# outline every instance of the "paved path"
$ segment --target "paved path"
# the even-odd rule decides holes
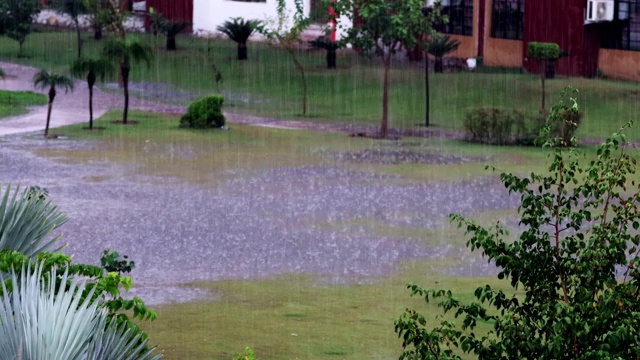
[[[54,128],[79,123],[88,122],[89,117],[88,102],[88,91],[86,81],[75,81],[75,91],[66,93],[59,90],[53,105],[50,128]],[[0,120],[0,136],[28,132],[43,131],[46,121],[47,105],[31,107],[29,113],[11,117]],[[33,87],[32,78],[38,70],[31,67],[8,63],[0,62],[0,66],[8,76],[4,80],[0,80],[0,89],[22,91],[38,91],[46,94],[47,91],[37,90]],[[111,109],[119,109],[123,107],[123,95],[107,93],[96,87],[94,91],[94,119],[98,118]],[[131,98],[130,109],[151,110],[158,112],[184,112],[184,106],[167,105],[160,102],[156,102]]]

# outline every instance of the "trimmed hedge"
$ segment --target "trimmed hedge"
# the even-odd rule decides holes
[[[222,112],[222,107],[224,100],[223,96],[219,95],[212,95],[196,100],[190,104],[186,114],[181,117],[180,122],[180,127],[197,128],[201,129],[210,128],[219,128],[225,125],[226,120]]]
[[[521,111],[515,109],[510,111],[498,108],[479,108],[467,113],[464,120],[463,125],[466,141],[494,145],[534,145],[543,127],[548,124],[550,128],[550,137],[563,140],[565,144],[571,144],[570,140],[579,126],[583,113],[563,110],[555,117],[546,118],[541,115],[528,115]]]
[[[535,60],[557,60],[561,55],[561,51],[559,46],[557,43],[537,42],[529,42],[527,50],[528,57]]]

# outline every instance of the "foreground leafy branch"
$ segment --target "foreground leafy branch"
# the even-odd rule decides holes
[[[614,134],[599,147],[595,159],[589,160],[575,147],[554,149],[547,174],[532,173],[527,178],[504,172],[500,177],[510,194],[519,194],[521,204],[518,209],[520,235],[514,240],[510,237],[508,229],[499,224],[487,228],[459,215],[451,215],[451,220],[471,234],[466,246],[471,250],[478,250],[499,268],[498,278],[508,280],[514,292],[497,290],[488,285],[477,288],[474,293],[475,302],[463,305],[450,291],[425,289],[415,285],[409,285],[410,294],[438,304],[449,317],[439,317],[434,324],[416,310],[407,309],[395,323],[395,330],[402,340],[404,351],[400,359],[461,359],[461,353],[475,354],[480,359],[636,359],[640,357],[639,245],[640,241],[640,186],[635,182],[636,161],[626,149],[627,143],[624,131]],[[493,329],[486,334],[476,333],[479,322],[493,323]],[[559,140],[554,140],[548,145],[556,145]],[[516,289],[521,295],[513,295]]]

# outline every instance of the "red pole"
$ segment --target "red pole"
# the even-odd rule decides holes
[[[336,13],[333,7],[334,6],[330,6],[329,11],[331,27],[331,41],[335,42],[336,40],[336,28],[337,26],[335,17],[336,15]]]

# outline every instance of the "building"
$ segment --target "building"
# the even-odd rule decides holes
[[[531,72],[540,72],[540,65],[526,57],[527,44],[532,41],[557,43],[568,54],[557,62],[558,74],[573,76],[593,77],[599,72],[603,75],[618,79],[640,80],[640,0],[600,0],[613,9],[611,21],[585,23],[585,17],[589,0],[443,0],[444,12],[449,16],[449,23],[437,26],[439,30],[462,42],[459,49],[450,55],[464,58],[482,57],[484,64],[489,66],[522,67]]]

